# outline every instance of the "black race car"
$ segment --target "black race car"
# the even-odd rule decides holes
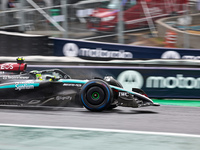
[[[16,63],[8,63],[0,64],[0,105],[17,105],[28,106],[26,105],[35,106],[83,106],[91,111],[101,111],[115,108],[116,106],[135,107],[133,108],[148,106],[159,106],[156,104],[140,89],[133,88],[133,90],[131,91],[124,90],[121,84],[112,77],[107,75],[104,79],[96,78],[89,80],[85,80],[71,79],[71,77],[64,72],[58,69],[35,71],[25,72],[27,65],[22,58],[18,58]]]

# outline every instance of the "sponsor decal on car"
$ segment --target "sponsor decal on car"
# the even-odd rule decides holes
[[[0,64],[0,69],[3,70],[12,70],[14,68],[13,65],[14,64],[2,64],[1,66]]]
[[[19,91],[27,89],[33,89],[38,86],[39,86],[39,83],[35,83],[31,81],[27,81],[29,82],[15,82],[15,90],[19,90]]]
[[[56,98],[54,98],[58,101],[62,101],[69,100],[71,101],[72,100],[72,96],[56,96]]]
[[[130,96],[129,95],[129,93],[127,92],[119,92],[119,96],[126,97]]]
[[[82,85],[83,84],[78,84],[68,83],[64,83],[63,86],[78,87],[81,87]]]
[[[3,76],[3,80],[7,80],[11,79],[9,80],[14,79],[29,79],[29,77],[27,76],[22,76],[18,75],[14,76],[5,75],[7,76]]]

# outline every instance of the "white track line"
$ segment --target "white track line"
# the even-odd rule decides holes
[[[153,135],[170,136],[187,137],[200,138],[200,135],[190,134],[175,133],[159,132],[154,132],[142,131],[126,130],[109,129],[93,128],[87,128],[71,127],[54,126],[46,126],[32,125],[28,125],[12,124],[0,124],[0,126],[18,127],[40,128],[53,129],[59,129],[74,130],[91,131],[107,132],[124,133],[140,134]]]

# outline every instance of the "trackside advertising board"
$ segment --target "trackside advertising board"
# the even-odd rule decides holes
[[[158,67],[130,67],[108,66],[54,66],[53,68],[58,68],[64,71],[71,76],[72,79],[91,79],[95,77],[99,77],[102,78],[107,75],[112,76],[116,79],[122,84],[124,88],[131,91],[133,87],[134,88],[141,88],[146,92],[149,97],[156,98],[189,98],[187,99],[196,98],[200,99],[200,68],[181,68],[183,69],[178,68]],[[51,66],[28,65],[30,70],[36,70],[34,69],[40,70],[50,68],[51,70]]]
[[[107,43],[93,42],[77,40],[62,39],[56,38],[51,38],[53,39],[54,47],[54,56],[66,56],[79,57],[87,59],[87,58],[92,59],[99,59],[97,60],[105,59],[109,60],[114,59],[164,59],[200,59],[200,50],[194,49],[184,49],[166,48],[148,47],[134,46],[130,45],[114,44]]]

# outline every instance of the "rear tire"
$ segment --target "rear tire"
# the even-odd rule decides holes
[[[82,87],[82,88],[80,92],[80,96],[81,102],[85,108],[91,111],[102,111],[108,108],[112,102],[113,100],[113,93],[109,85],[105,82],[101,80],[92,80],[88,82]]]

